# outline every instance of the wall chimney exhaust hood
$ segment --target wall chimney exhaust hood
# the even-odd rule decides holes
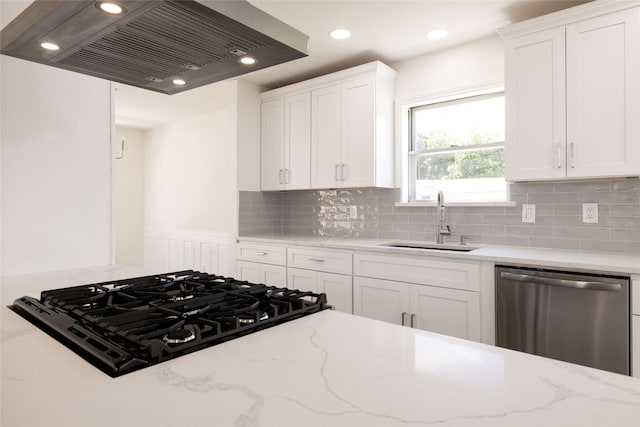
[[[308,52],[308,36],[267,14],[244,0],[130,0],[98,1],[76,0],[67,1],[37,0],[29,6],[0,32],[0,53],[7,55],[167,94],[173,94],[307,56]],[[104,12],[110,7],[104,3],[113,3],[122,10],[119,14]]]

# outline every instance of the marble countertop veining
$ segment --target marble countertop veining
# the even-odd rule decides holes
[[[468,252],[414,249],[406,248],[398,248],[383,246],[385,244],[399,242],[398,240],[354,239],[300,236],[256,235],[256,236],[239,236],[238,241],[242,243],[293,245],[309,246],[323,248],[363,251],[392,254],[416,255],[465,259],[522,265],[532,267],[557,268],[598,272],[632,274],[640,274],[640,255],[631,255],[601,252],[593,252],[538,248],[479,245],[472,244],[468,246],[478,248]],[[428,242],[406,242],[410,243],[430,243]],[[447,246],[456,246],[454,243]]]
[[[25,295],[38,296],[40,290],[148,274],[136,269],[115,266],[45,274],[4,277],[1,284],[1,425],[9,427],[100,426],[140,427],[153,426],[368,426],[581,426],[640,426],[640,380],[628,377],[328,310],[299,319],[116,378],[109,377],[6,307],[16,298]]]

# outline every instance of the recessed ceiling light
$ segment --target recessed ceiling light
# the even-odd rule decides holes
[[[56,51],[60,49],[60,46],[54,43],[48,42],[43,42],[39,44],[43,48],[47,50]]]
[[[181,85],[186,85],[186,81],[184,79],[178,78],[176,78],[172,80],[172,83],[176,85],[183,86]]]
[[[239,61],[243,64],[248,65],[252,65],[256,63],[256,61],[253,57],[247,56],[241,57]]]
[[[351,32],[349,30],[345,29],[335,29],[329,33],[332,38],[339,40],[343,40],[348,38],[351,36]]]
[[[109,2],[99,2],[97,5],[101,10],[107,13],[116,15],[121,14],[124,12],[124,8],[121,6],[115,3]]]
[[[432,40],[442,39],[448,35],[448,31],[445,29],[436,29],[427,33],[427,37]]]

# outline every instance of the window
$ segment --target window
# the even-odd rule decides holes
[[[442,190],[448,202],[499,202],[507,200],[504,176],[505,104],[503,91],[486,94],[459,98],[452,100],[416,106],[409,108],[408,179],[408,201],[434,201],[438,190]]]

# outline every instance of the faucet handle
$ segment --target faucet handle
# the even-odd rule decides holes
[[[465,235],[461,235],[460,238],[460,245],[466,245],[466,242],[469,240],[470,236]]]

